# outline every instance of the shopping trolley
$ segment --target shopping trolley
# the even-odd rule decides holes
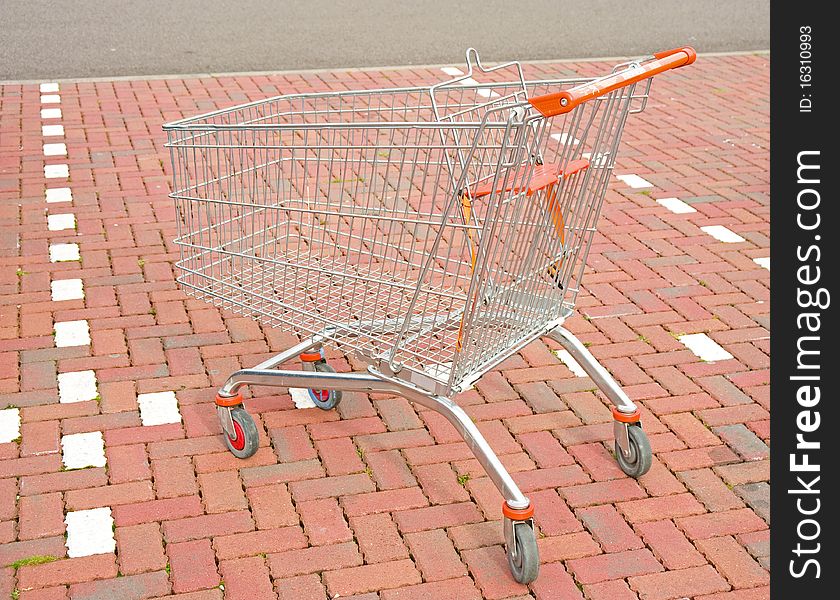
[[[541,335],[556,340],[580,365],[614,405],[616,460],[625,473],[638,478],[650,468],[652,457],[636,406],[563,322],[571,316],[626,118],[645,108],[653,75],[694,62],[694,49],[685,47],[622,64],[605,77],[527,81],[518,62],[484,68],[475,50],[467,50],[467,74],[429,87],[285,95],[166,124],[174,174],[172,197],[177,208],[178,280],[187,292],[227,309],[254,316],[264,324],[294,332],[302,341],[255,367],[234,372],[217,393],[216,404],[228,449],[240,459],[253,455],[259,444],[258,428],[243,406],[242,386],[250,384],[307,390],[313,406],[328,410],[338,405],[343,390],[398,395],[441,414],[457,429],[503,497],[504,535],[510,567],[517,582],[534,581],[540,568],[531,506],[473,422],[453,398],[485,373]],[[337,372],[325,361],[328,344],[366,363],[367,372]],[[277,368],[299,357],[302,369]]]

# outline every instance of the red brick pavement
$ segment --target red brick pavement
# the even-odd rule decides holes
[[[166,120],[284,92],[387,86],[437,81],[441,70],[416,68],[250,76],[61,83],[59,104],[41,104],[39,85],[0,85],[0,408],[19,409],[21,437],[0,447],[0,596],[27,598],[147,598],[167,595],[187,599],[261,598],[305,600],[339,596],[370,600],[505,598],[684,598],[768,598],[769,272],[752,260],[769,255],[768,114],[768,56],[701,57],[694,66],[658,78],[646,113],[630,118],[616,172],[639,174],[654,185],[640,192],[613,180],[578,303],[581,314],[567,323],[641,405],[655,455],[653,469],[636,483],[612,464],[608,404],[588,379],[574,377],[540,340],[506,362],[461,398],[519,482],[535,498],[543,564],[541,577],[529,589],[512,581],[503,556],[498,495],[452,430],[434,415],[398,399],[349,394],[337,412],[296,409],[283,391],[255,388],[249,404],[263,436],[258,454],[242,463],[225,451],[212,403],[215,389],[230,371],[253,364],[288,345],[290,337],[188,298],[174,285],[173,207],[167,196],[170,174],[160,126]],[[68,558],[64,519],[66,512],[109,506],[115,523],[116,552]],[[64,471],[59,436],[102,431],[108,466]],[[136,395],[175,390],[183,423],[141,426]],[[69,405],[58,403],[57,374],[90,370],[96,374],[98,397]],[[733,355],[731,360],[705,364],[675,339],[678,334],[705,332]],[[55,348],[52,323],[81,320],[90,323],[90,345]],[[604,63],[526,64],[528,77],[603,72]],[[51,301],[51,279],[82,279],[84,299]],[[48,246],[59,243],[78,243],[82,261],[50,263]],[[722,244],[700,230],[705,225],[726,225],[746,241]],[[49,231],[47,214],[75,213],[77,230]],[[653,199],[679,197],[697,212],[674,215]],[[73,191],[71,203],[45,203],[44,189],[68,186]],[[44,165],[68,164],[70,178],[45,179]],[[42,143],[66,143],[67,156],[44,156]],[[65,135],[43,138],[41,124],[63,124]],[[62,118],[41,121],[40,108],[61,107]],[[28,565],[36,555],[57,560]]]

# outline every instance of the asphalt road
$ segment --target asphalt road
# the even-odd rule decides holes
[[[769,49],[769,2],[765,0],[716,0],[694,1],[658,0],[609,1],[605,0],[460,0],[452,2],[381,0],[61,0],[1,0],[0,5],[0,80],[22,80],[117,76],[231,72],[446,63],[461,63],[465,47],[476,46],[486,61],[517,59],[546,59],[642,55],[657,50],[691,43],[700,52]]]

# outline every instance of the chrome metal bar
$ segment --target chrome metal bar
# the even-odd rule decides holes
[[[601,390],[620,412],[629,414],[635,412],[637,407],[630,399],[611,375],[597,360],[578,338],[561,326],[550,330],[546,335],[561,344],[580,365]]]
[[[411,401],[441,414],[454,426],[511,508],[520,509],[529,507],[530,501],[522,493],[476,425],[463,409],[447,397],[429,395],[418,388],[381,376],[370,373],[338,373],[265,369],[243,369],[232,374],[220,391],[221,395],[233,396],[243,385],[250,384],[283,387],[389,393],[402,396]]]
[[[322,343],[324,339],[320,336],[314,336],[304,340],[298,344],[255,366],[252,370],[262,370],[271,369],[276,366],[294,358],[299,355]]]

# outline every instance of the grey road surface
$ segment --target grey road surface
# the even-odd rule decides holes
[[[163,0],[0,0],[0,80],[52,79],[111,76],[233,72],[423,64],[460,63],[466,46],[476,46],[486,60],[570,58],[637,55],[691,43],[701,52],[769,49],[769,2],[765,0],[585,0],[459,0],[452,2],[421,0]]]

